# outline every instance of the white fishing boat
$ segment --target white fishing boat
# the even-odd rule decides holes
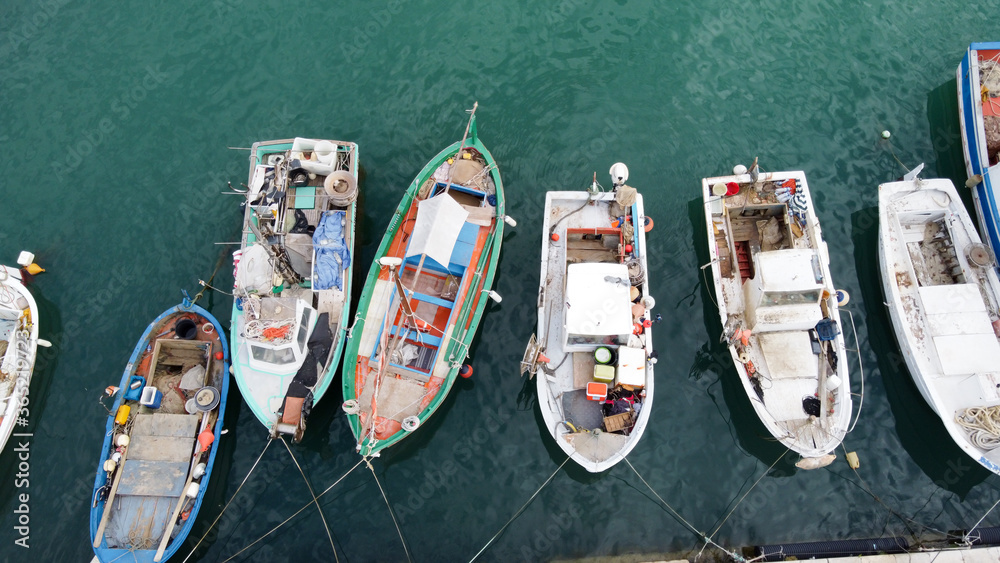
[[[939,416],[957,445],[985,468],[1000,475],[1000,290],[993,253],[983,244],[953,184],[946,179],[916,179],[879,185],[879,254],[884,292],[896,337],[913,380],[927,402]]]
[[[297,138],[254,143],[250,157],[250,172],[240,251],[234,254],[235,296],[231,326],[232,362],[234,377],[247,404],[272,435],[290,434],[295,442],[302,438],[310,408],[324,396],[337,372],[349,321],[358,180],[358,147],[355,143]]]
[[[1000,249],[1000,191],[1000,42],[971,43],[957,70],[958,100],[964,158],[978,216],[984,238],[994,251]]]
[[[715,294],[724,331],[721,339],[727,343],[744,391],[763,424],[777,440],[803,457],[796,465],[807,470],[829,464],[836,456],[830,453],[841,443],[851,424],[852,402],[844,337],[838,321],[838,302],[829,268],[828,252],[813,205],[805,175],[802,171],[762,173],[755,162],[750,170],[737,165],[733,175],[702,179],[702,184],[710,257],[709,265],[713,274]]]
[[[24,277],[44,271],[33,263],[34,255],[28,252],[21,252],[17,263],[24,269],[0,265],[0,401],[2,416],[0,420],[0,451],[4,447],[16,427],[25,427],[29,420],[21,415],[28,393],[38,345],[49,346],[48,342],[38,338],[38,310],[35,300],[23,283]]]
[[[531,338],[520,372],[531,372],[537,383],[538,402],[546,428],[558,446],[578,464],[592,473],[605,471],[624,459],[640,440],[649,419],[653,399],[654,377],[650,310],[655,303],[648,292],[645,231],[652,223],[644,214],[642,196],[624,183],[629,173],[621,162],[611,169],[614,191],[604,192],[595,179],[589,191],[547,192],[544,212],[537,334]]]

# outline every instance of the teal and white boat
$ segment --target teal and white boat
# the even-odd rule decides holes
[[[355,143],[297,138],[255,143],[251,149],[249,178],[240,251],[234,253],[235,296],[231,325],[233,373],[244,399],[272,437],[289,433],[295,442],[302,439],[311,405],[320,400],[330,386],[339,363],[349,318],[358,182],[358,148]]]
[[[471,376],[471,367],[462,367],[489,299],[501,299],[491,289],[498,262],[504,224],[514,225],[516,221],[504,215],[504,191],[496,161],[477,136],[474,109],[464,138],[441,151],[427,163],[405,191],[380,244],[360,298],[356,323],[346,346],[343,374],[344,407],[361,456],[373,456],[404,439],[430,418],[443,403],[460,372]]]

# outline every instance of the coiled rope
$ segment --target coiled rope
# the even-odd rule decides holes
[[[989,450],[1000,447],[1000,405],[990,407],[971,407],[958,411],[955,416],[955,422],[964,428],[968,434],[971,442],[977,447],[984,450]]]

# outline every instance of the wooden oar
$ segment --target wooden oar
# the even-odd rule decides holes
[[[201,445],[196,436],[196,446],[200,450],[193,456],[192,465],[189,469],[187,479],[181,491],[180,497],[163,533],[159,547],[155,555],[153,560],[158,563],[162,558],[166,548],[170,540],[170,536],[175,525],[179,514],[185,503],[187,498],[187,490],[193,480],[193,461],[199,457],[205,450],[201,450]],[[210,411],[204,413],[201,424],[203,427],[208,417]]]
[[[158,549],[154,557],[154,562],[159,562],[162,558],[166,548],[170,540],[170,536],[175,525],[181,509],[187,498],[186,492],[193,479],[193,470],[189,470],[188,477],[182,490],[177,504],[165,529]]]
[[[130,447],[126,446],[119,464],[118,470],[113,479],[112,487],[105,505],[104,511],[98,528],[96,532],[93,547],[96,548],[100,547],[101,542],[103,538],[103,533],[110,518],[111,512],[121,477],[124,472],[124,467]]]

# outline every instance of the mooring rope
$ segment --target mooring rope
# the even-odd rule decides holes
[[[917,533],[910,527],[910,523],[924,529],[930,530],[943,536],[949,536],[948,533],[917,521],[900,513],[892,508],[873,492],[871,488],[856,469],[852,467],[852,470],[858,478],[860,484],[853,481],[836,473],[831,470],[833,474],[838,476],[857,486],[870,495],[874,500],[880,504],[892,515],[900,519],[912,536],[917,538]],[[841,446],[846,456],[848,452],[845,445],[841,442]],[[827,466],[828,471],[830,466]]]
[[[211,287],[210,285],[221,267],[226,254],[224,249],[220,254],[215,268],[207,283],[199,279],[199,284],[203,286],[202,290],[198,292],[192,300],[192,303],[196,303],[202,296],[206,288],[210,288],[217,291],[221,291]]]
[[[383,489],[380,483],[373,467],[370,462],[370,458],[363,458],[368,467],[371,471],[377,485],[385,501],[391,517],[404,549],[408,562],[412,563],[412,560],[409,549],[398,523],[393,510]]]
[[[555,476],[571,458],[568,455],[566,458],[521,507],[500,529],[470,560],[471,563],[477,559],[504,531],[516,518],[520,516],[527,507],[541,491]]]
[[[968,546],[972,545],[972,538],[971,540],[972,533],[983,521],[1000,503],[1000,498],[997,501],[963,537],[963,543]]]
[[[662,504],[665,507],[682,523],[693,533],[703,539],[706,545],[710,544],[728,554],[731,558],[739,563],[746,563],[746,559],[734,552],[728,550],[714,541],[707,535],[701,532],[685,519],[657,493],[634,467],[626,456],[624,460],[632,470]]]
[[[239,493],[257,466],[272,441],[268,439],[264,448],[251,468],[246,475],[237,489],[218,515],[182,562],[186,563],[217,523]]]
[[[222,563],[226,563],[237,557],[245,551],[258,543],[274,532],[279,529],[309,507],[316,501],[331,490],[359,466],[365,461],[363,459],[358,461],[353,467],[321,493],[315,497],[313,501],[308,502],[297,511],[276,526],[254,541],[243,548],[239,551],[223,561]]]
[[[336,563],[339,563],[339,560],[329,527],[326,521],[325,516],[309,481],[283,436],[279,438],[285,447],[300,473],[316,506],[322,521],[333,551]]]
[[[722,521],[718,524],[709,537],[714,537],[719,531],[736,509],[756,486],[776,465],[789,451],[787,448],[771,465],[766,471],[762,473],[758,479],[754,483],[743,495],[732,508]]]

